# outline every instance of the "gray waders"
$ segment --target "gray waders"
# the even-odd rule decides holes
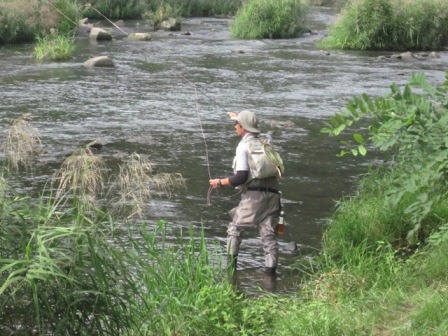
[[[228,261],[236,268],[237,258],[242,240],[241,234],[247,229],[258,227],[265,256],[265,271],[269,273],[275,273],[278,261],[278,242],[274,230],[277,224],[280,210],[280,201],[279,194],[274,192],[277,189],[271,189],[264,187],[251,187],[247,190],[243,192],[239,205],[230,212],[233,218],[228,227],[227,247]]]

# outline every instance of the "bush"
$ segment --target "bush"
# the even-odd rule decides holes
[[[343,9],[338,20],[329,27],[329,36],[320,42],[321,47],[340,49],[379,50],[425,50],[442,48],[448,41],[448,7],[445,0],[430,0],[423,3],[418,0],[352,0]]]
[[[305,26],[305,18],[308,11],[308,4],[300,0],[249,0],[238,12],[234,22],[231,26],[232,37],[244,39],[277,38],[291,38],[299,36],[307,30]]]

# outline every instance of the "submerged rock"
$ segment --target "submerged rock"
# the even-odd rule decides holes
[[[298,251],[298,246],[296,242],[290,242],[284,247],[284,251],[286,252],[293,253],[297,251]]]
[[[113,61],[107,56],[96,56],[98,57],[94,57],[86,61],[84,64],[85,67],[114,67],[115,65]]]

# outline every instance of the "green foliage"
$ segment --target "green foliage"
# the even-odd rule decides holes
[[[320,47],[340,49],[354,49],[363,50],[367,49],[380,50],[418,50],[439,49],[445,46],[448,41],[448,7],[445,0],[433,0],[422,2],[418,0],[351,0],[343,9],[338,20],[330,26],[329,35],[320,42]]]
[[[78,0],[81,5],[85,8],[85,16],[92,19],[104,19],[104,16],[109,19],[141,19],[143,15],[148,8],[147,1],[143,0]]]
[[[417,238],[422,239],[426,238],[420,236],[423,222],[437,206],[447,198],[446,178],[448,170],[448,145],[446,134],[448,127],[448,80],[437,88],[428,84],[423,74],[414,74],[407,85],[401,90],[396,84],[392,84],[390,93],[385,97],[373,99],[364,94],[360,97],[355,97],[350,101],[345,110],[330,118],[322,132],[335,136],[362,119],[368,119],[370,124],[365,137],[356,136],[356,140],[361,143],[363,138],[367,139],[362,145],[368,141],[371,145],[379,150],[396,154],[392,167],[395,172],[386,193],[388,204],[394,208],[411,196],[412,202],[406,206],[402,215],[413,224],[412,229],[407,233],[410,240]],[[417,88],[416,93],[411,88]],[[342,152],[342,155],[350,151]]]
[[[300,0],[248,0],[238,12],[235,19],[230,28],[232,36],[236,38],[247,39],[276,38],[291,38],[299,36],[307,30],[305,24],[305,18],[308,12],[309,7],[307,2]]]
[[[34,48],[34,55],[37,60],[62,61],[70,59],[73,53],[74,49],[74,38],[64,35],[56,34],[52,35],[53,34],[42,37],[36,37],[37,42]]]

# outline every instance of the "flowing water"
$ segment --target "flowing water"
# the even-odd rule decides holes
[[[236,41],[229,36],[229,19],[196,18],[184,19],[181,33],[153,32],[152,42],[133,42],[111,26],[114,38],[108,42],[94,42],[83,36],[77,37],[77,52],[70,61],[59,63],[38,63],[31,56],[33,44],[0,46],[0,118],[3,133],[12,119],[30,111],[34,115],[33,124],[39,130],[45,150],[39,159],[40,171],[29,182],[36,186],[45,182],[67,155],[91,140],[99,140],[105,145],[99,153],[112,164],[134,152],[147,155],[159,172],[181,173],[186,180],[187,189],[175,191],[171,198],[155,199],[147,207],[147,217],[151,222],[164,217],[175,228],[204,227],[207,240],[225,247],[228,211],[238,203],[239,197],[234,190],[224,189],[212,194],[211,205],[206,205],[209,177],[225,177],[231,175],[231,164],[238,139],[225,112],[249,109],[257,112],[263,132],[271,132],[285,162],[286,175],[281,181],[286,217],[286,233],[278,238],[281,248],[278,277],[275,284],[278,292],[294,291],[298,277],[289,267],[299,258],[307,258],[320,248],[323,229],[339,198],[350,193],[357,178],[375,158],[338,158],[334,155],[340,151],[340,140],[328,138],[319,131],[328,117],[342,108],[347,98],[363,93],[376,96],[385,94],[391,82],[404,84],[413,72],[424,72],[432,84],[440,84],[444,79],[448,58],[447,52],[441,52],[439,59],[403,61],[379,60],[378,56],[392,53],[341,51],[327,53],[318,49],[315,42],[324,36],[329,22],[335,18],[335,10],[320,7],[309,17],[312,33],[297,39]],[[262,272],[263,256],[257,230],[246,235],[241,248],[238,276],[240,287],[253,290],[264,285]],[[82,65],[90,56],[109,55],[115,63],[116,68],[86,68]],[[126,22],[125,32],[152,32],[152,27],[145,21]],[[293,242],[299,249],[292,253],[286,248]]]

